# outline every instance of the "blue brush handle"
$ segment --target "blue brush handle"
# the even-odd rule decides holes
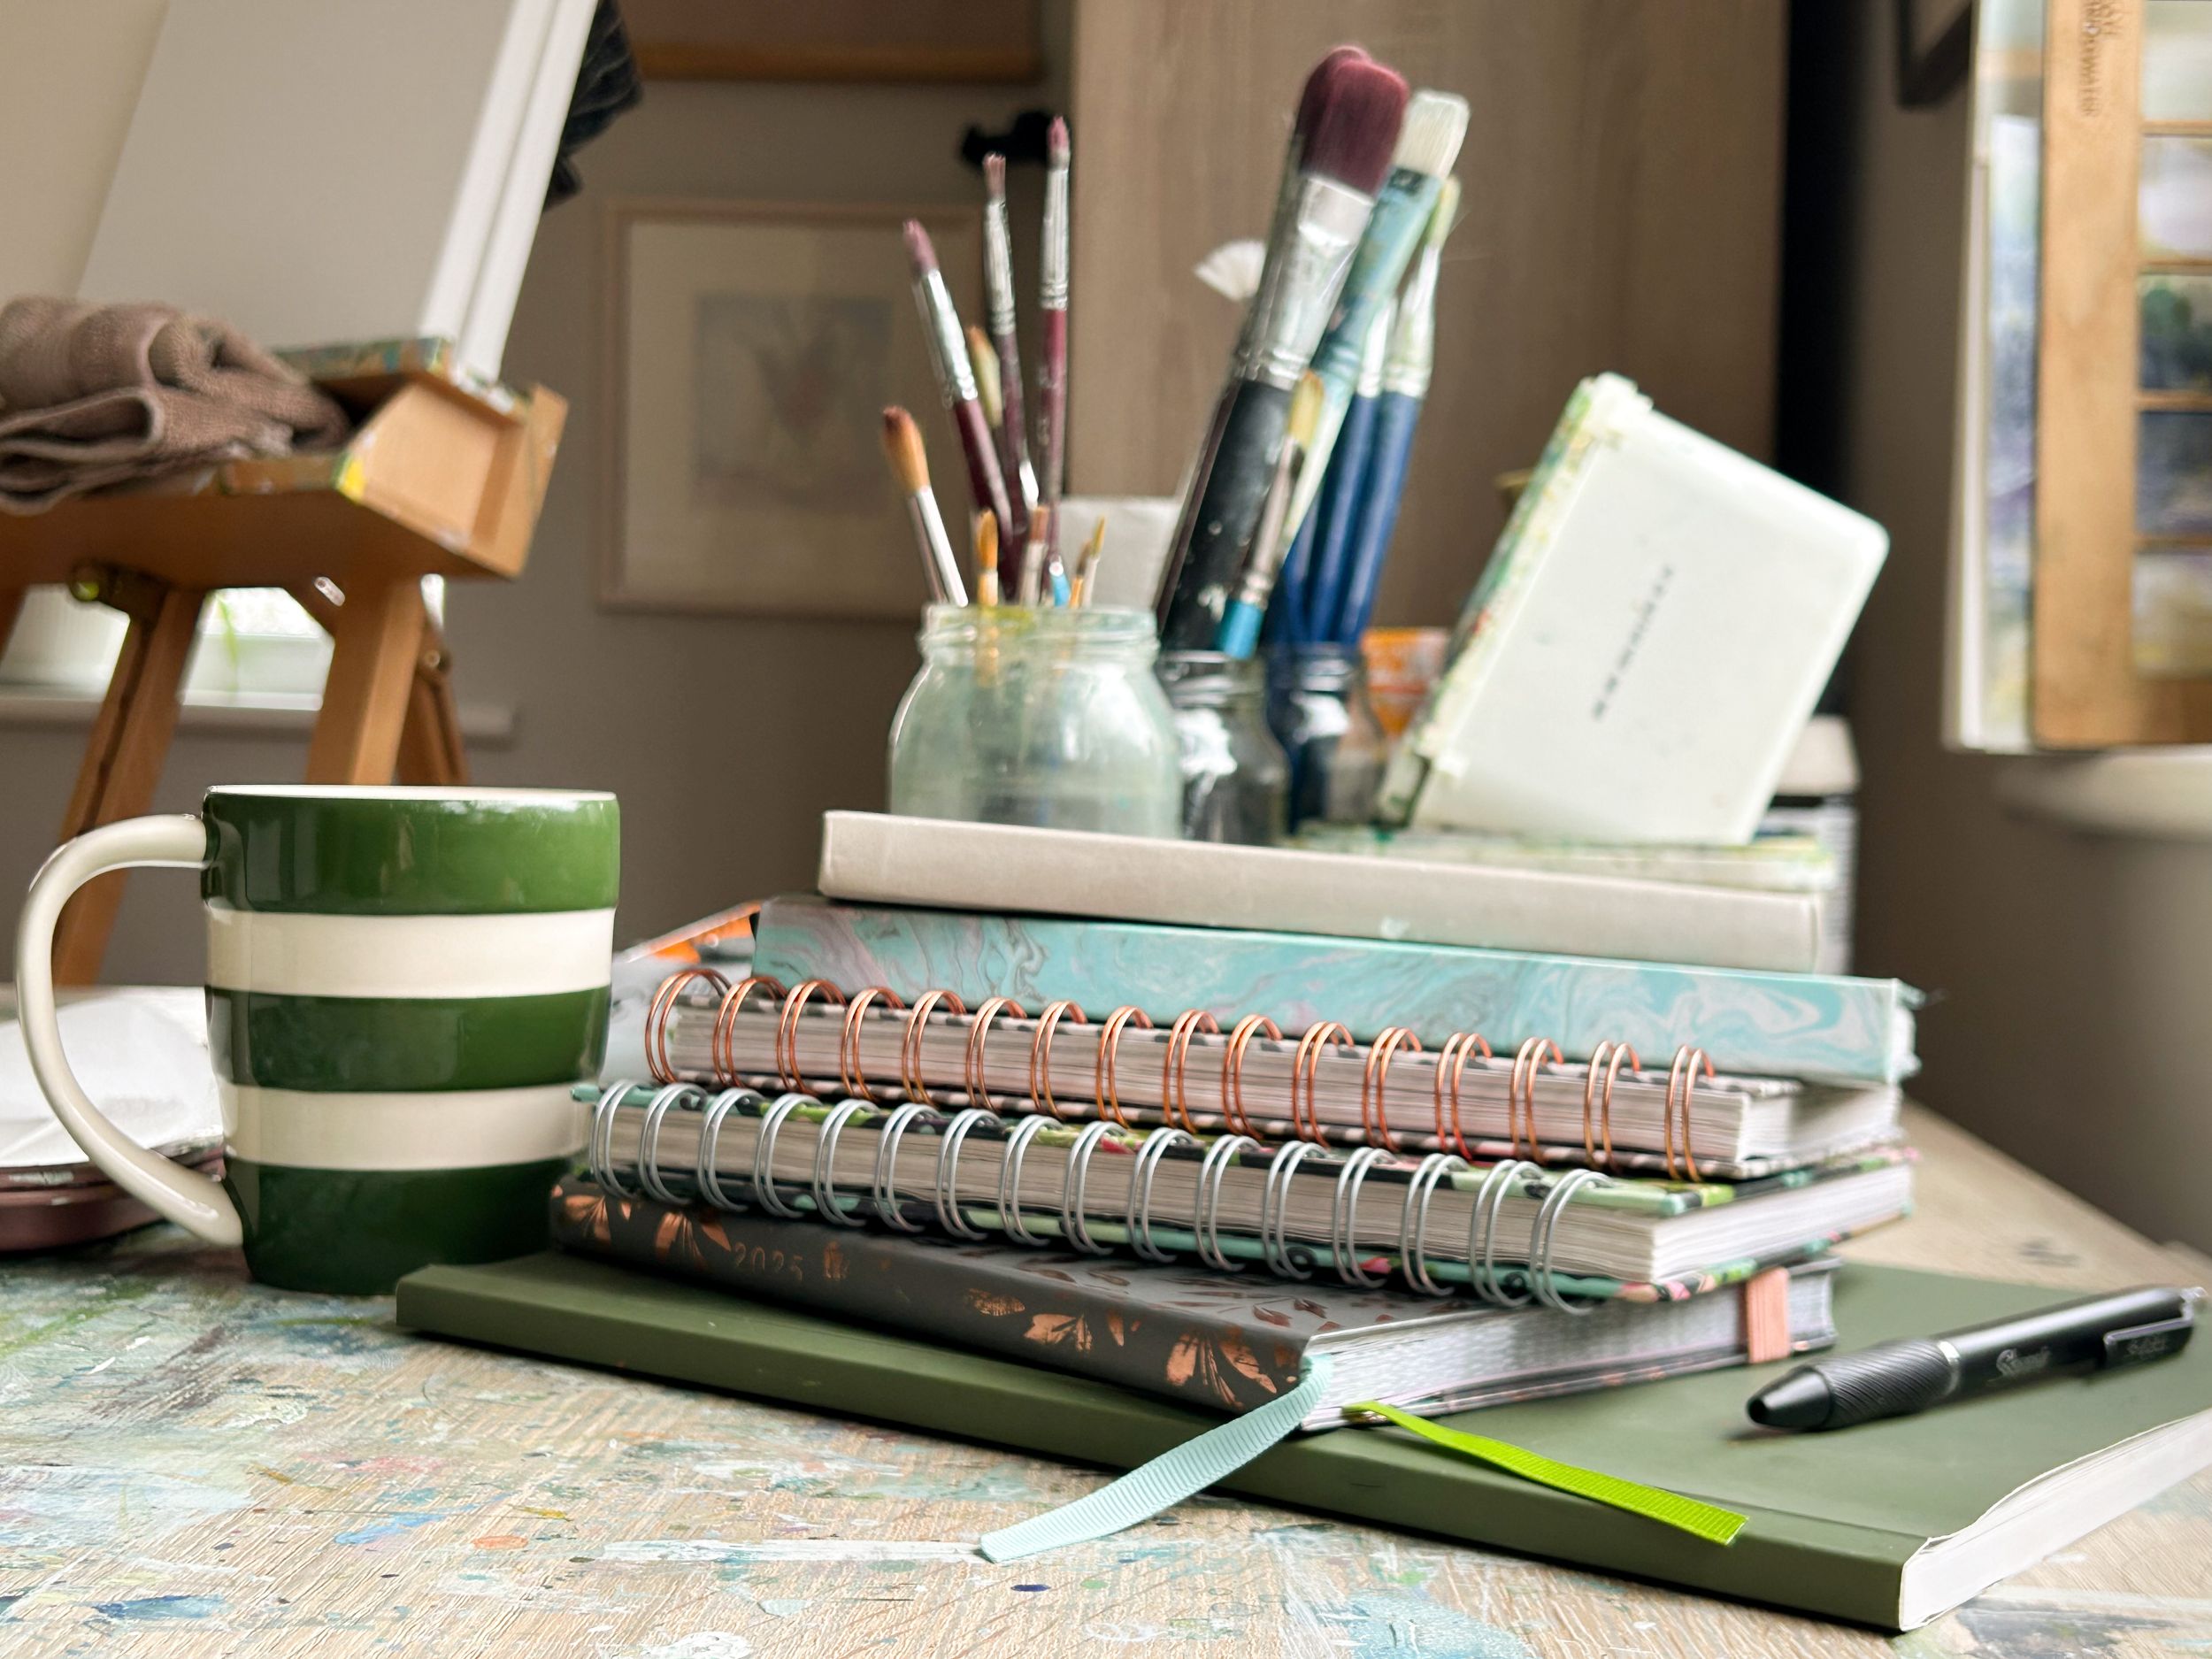
[[[1255,654],[1267,608],[1236,598],[1229,603],[1216,638],[1215,649],[1233,658],[1248,659]]]
[[[1401,393],[1386,391],[1377,400],[1371,454],[1355,529],[1349,574],[1340,607],[1328,621],[1322,636],[1346,644],[1356,644],[1365,632],[1376,602],[1382,571],[1394,533],[1409,463],[1411,445],[1424,400]]]
[[[1310,513],[1299,529],[1277,579],[1274,598],[1270,604],[1265,638],[1271,642],[1301,644],[1312,642],[1308,623],[1308,583],[1312,569],[1312,551],[1318,527],[1318,513]]]
[[[1305,637],[1317,642],[1330,638],[1331,622],[1338,616],[1348,580],[1355,519],[1373,439],[1377,397],[1355,396],[1348,410],[1316,511],[1308,522],[1320,521],[1308,585],[1304,627]]]

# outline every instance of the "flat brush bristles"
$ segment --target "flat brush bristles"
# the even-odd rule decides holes
[[[1302,451],[1311,446],[1325,401],[1325,385],[1317,374],[1308,373],[1301,377],[1293,396],[1286,427],[1287,442]]]
[[[1316,64],[1302,88],[1294,130],[1302,133],[1310,129],[1317,119],[1322,107],[1330,100],[1335,76],[1348,64],[1370,61],[1367,52],[1356,45],[1348,43],[1332,50]]]
[[[1308,175],[1333,179],[1363,194],[1373,196],[1388,172],[1409,96],[1407,82],[1394,72],[1370,59],[1345,59],[1330,65],[1326,83],[1313,100],[1311,120],[1302,122],[1300,170]]]
[[[909,495],[917,494],[930,488],[926,450],[918,428],[910,413],[902,407],[893,406],[883,411],[881,439],[884,451],[901,489]]]
[[[1407,105],[1392,161],[1393,167],[1436,177],[1448,172],[1455,161],[1463,141],[1470,113],[1466,100],[1455,95],[1425,89],[1414,94]]]

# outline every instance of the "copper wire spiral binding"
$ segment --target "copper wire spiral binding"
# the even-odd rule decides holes
[[[947,1006],[956,1016],[964,1016],[967,1010],[962,1000],[949,990],[932,989],[918,996],[908,1013],[901,1044],[901,1080],[909,1102],[924,1105],[942,1106],[932,1094],[921,1071],[921,1046],[927,1018],[940,1005]]]
[[[1018,1019],[1028,1018],[1021,1005],[1010,996],[992,996],[978,1006],[966,1041],[964,1073],[970,1104],[976,1106],[989,1106],[990,1099],[986,1066],[987,1034],[993,1021],[1002,1014],[1010,1013]]]
[[[1097,1242],[1089,1233],[1085,1198],[1090,1159],[1098,1144],[1115,1131],[1116,1125],[1102,1118],[1081,1130],[1069,1153],[1061,1206],[1064,1238],[1077,1248],[1091,1255],[1110,1255],[1111,1246]]]
[[[1135,1005],[1124,1005],[1114,1010],[1101,1027],[1098,1053],[1094,1066],[1094,1093],[1099,1111],[1124,1128],[1133,1128],[1119,1103],[1118,1089],[1118,1046],[1125,1029],[1132,1024],[1143,1030],[1155,1029],[1152,1019]]]
[[[1602,1167],[1610,1171],[1618,1169],[1610,1133],[1610,1116],[1613,1089],[1624,1063],[1631,1069],[1640,1072],[1643,1065],[1635,1048],[1627,1043],[1602,1041],[1594,1048],[1586,1065],[1583,1104],[1583,1147],[1590,1166],[1601,1166],[1600,1141],[1602,1145]],[[1600,1070],[1603,1071],[1602,1094],[1597,1094]],[[1598,1135],[1594,1138],[1594,1105]]]
[[[905,1003],[886,986],[864,987],[852,995],[844,1018],[840,1048],[840,1082],[849,1096],[871,1104],[877,1103],[861,1063],[860,1037],[862,1024],[868,1009],[879,1000],[894,1010],[903,1010]]]
[[[1039,1016],[1031,1051],[1029,1079],[1032,1102],[1056,1121],[1063,1118],[1050,1090],[1050,1047],[1060,1018],[1070,1016],[1077,1025],[1087,1024],[1087,1018],[1077,1003],[1064,999],[1049,1003]]]
[[[1692,1096],[1701,1069],[1708,1081],[1716,1077],[1713,1064],[1702,1048],[1684,1045],[1678,1048],[1670,1072],[1667,1094],[1663,1109],[1665,1170],[1670,1178],[1699,1181],[1701,1178],[1690,1146]],[[1678,1092],[1682,1171],[1678,1173],[1674,1134]]]
[[[810,1189],[818,1215],[826,1222],[856,1228],[865,1225],[864,1217],[845,1214],[835,1187],[834,1161],[837,1144],[847,1125],[856,1117],[871,1114],[873,1110],[867,1102],[849,1099],[831,1109],[820,1125]]]
[[[1244,1134],[1230,1133],[1217,1137],[1209,1148],[1199,1171],[1193,1227],[1197,1253],[1207,1266],[1222,1272],[1240,1272],[1245,1263],[1229,1259],[1221,1250],[1219,1240],[1220,1187],[1226,1172],[1244,1149],[1259,1150],[1259,1142]]]
[[[768,976],[754,975],[744,978],[725,995],[718,1010],[710,1045],[710,1067],[718,1081],[734,1085],[740,1074],[733,1047],[735,1023],[749,995],[757,988],[777,1000],[787,995],[783,985]]]
[[[1248,1138],[1258,1135],[1245,1108],[1242,1094],[1242,1069],[1248,1043],[1255,1033],[1263,1029],[1270,1040],[1281,1041],[1282,1033],[1276,1023],[1265,1015],[1248,1015],[1237,1024],[1224,1051],[1221,1085],[1222,1115],[1228,1130]]]
[[[1348,1285],[1363,1288],[1376,1288],[1386,1282],[1387,1275],[1371,1275],[1359,1264],[1356,1230],[1358,1193],[1369,1171],[1389,1154],[1375,1146],[1363,1146],[1348,1154],[1337,1178],[1332,1197],[1331,1245],[1333,1262],[1340,1279]]]
[[[1401,1224],[1400,1250],[1402,1271],[1408,1281],[1423,1293],[1434,1296],[1450,1295],[1450,1286],[1437,1282],[1428,1271],[1425,1237],[1430,1207],[1436,1186],[1449,1175],[1470,1168],[1466,1159],[1445,1151],[1425,1156],[1409,1177]]]
[[[806,1083],[801,1072],[797,1049],[797,1025],[808,1002],[818,993],[833,1006],[843,1006],[846,1000],[843,993],[828,980],[810,978],[795,985],[785,997],[779,1020],[774,1060],[779,1079],[787,1091],[803,1091]]]
[[[637,1179],[648,1195],[659,1202],[681,1207],[694,1195],[676,1192],[666,1184],[658,1167],[658,1143],[664,1118],[672,1105],[691,1103],[689,1099],[704,1100],[703,1092],[692,1084],[670,1083],[657,1092],[648,1105],[640,1133],[635,1167]]]
[[[1195,1008],[1185,1010],[1171,1025],[1163,1062],[1163,1112],[1171,1125],[1179,1116],[1181,1130],[1194,1135],[1198,1131],[1189,1110],[1187,1094],[1187,1057],[1191,1039],[1202,1030],[1210,1034],[1220,1034],[1217,1021],[1206,1010]]]
[[[1363,1072],[1360,1105],[1362,1126],[1369,1142],[1394,1154],[1400,1149],[1387,1125],[1385,1091],[1389,1067],[1401,1045],[1415,1054],[1422,1051],[1422,1044],[1411,1028],[1394,1025],[1384,1029],[1371,1041]]]
[[[1434,1077],[1435,1133],[1439,1147],[1450,1146],[1464,1159],[1474,1156],[1465,1141],[1460,1125],[1460,1088],[1464,1065],[1477,1049],[1486,1062],[1494,1057],[1490,1045],[1478,1032],[1452,1033],[1438,1052]],[[1446,1120],[1448,1087],[1449,1111],[1449,1128],[1448,1135]]]
[[[1289,1094],[1291,1121],[1294,1136],[1319,1144],[1325,1142],[1318,1115],[1316,1074],[1322,1048],[1332,1043],[1341,1048],[1356,1048],[1348,1028],[1336,1021],[1321,1021],[1310,1027],[1302,1037],[1294,1056]],[[1302,1080],[1306,1092],[1310,1126],[1300,1124],[1299,1091]]]
[[[1517,1156],[1524,1152],[1520,1117],[1525,1114],[1526,1136],[1525,1156],[1540,1162],[1543,1152],[1535,1133],[1535,1081],[1548,1049],[1550,1064],[1558,1064],[1564,1060],[1558,1045],[1548,1038],[1533,1037],[1524,1041],[1517,1054],[1508,1087],[1506,1138],[1509,1150]]]
[[[1150,1133],[1138,1151],[1131,1171],[1129,1195],[1125,1215],[1131,1248],[1144,1259],[1158,1263],[1172,1263],[1173,1254],[1159,1248],[1151,1238],[1151,1196],[1156,1168],[1164,1154],[1175,1144],[1195,1143],[1195,1137],[1179,1128],[1162,1126]]]
[[[668,1016],[683,988],[693,980],[709,981],[718,989],[727,990],[729,980],[717,970],[693,966],[672,974],[658,985],[649,1005],[645,1025],[645,1047],[649,1070],[655,1080],[665,1084],[676,1080],[666,1051]]]

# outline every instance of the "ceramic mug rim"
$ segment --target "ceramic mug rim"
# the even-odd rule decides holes
[[[451,801],[488,803],[545,804],[614,802],[617,796],[609,791],[510,787],[374,785],[278,783],[273,784],[222,784],[208,786],[205,796],[248,796],[298,801],[428,802]]]

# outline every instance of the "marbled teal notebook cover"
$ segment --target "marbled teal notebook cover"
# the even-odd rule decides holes
[[[848,989],[886,984],[907,1000],[927,988],[949,988],[972,1007],[991,995],[1013,996],[1033,1013],[1048,1001],[1068,998],[1095,1018],[1128,1002],[1159,1018],[1201,1005],[1222,1022],[1259,1011],[1294,1033],[1323,1018],[1343,1022],[1363,1041],[1389,1025],[1407,1025],[1432,1048],[1455,1031],[1477,1030],[1503,1052],[1532,1035],[1553,1038],[1570,1059],[1584,1059],[1600,1041],[1626,1041],[1662,1064],[1684,1042],[1702,1047],[1721,1072],[1822,1080],[1897,1082],[1918,1070],[1912,1029],[1920,994],[1898,980],[1666,965],[1486,949],[1133,923],[835,904],[808,895],[771,901],[759,921],[753,969],[787,983],[818,976]]]

